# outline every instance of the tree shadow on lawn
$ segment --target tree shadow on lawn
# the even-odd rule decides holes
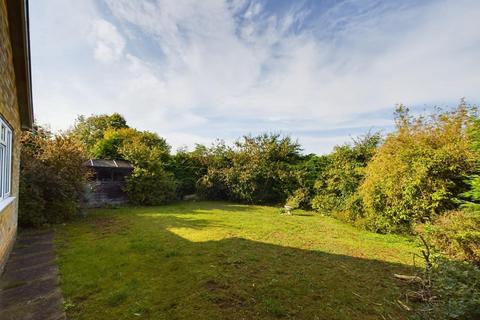
[[[207,220],[181,218],[161,215],[153,216],[144,215],[132,225],[129,234],[118,235],[122,242],[114,241],[117,246],[114,250],[94,250],[95,245],[89,245],[71,250],[86,250],[83,255],[95,257],[95,262],[83,259],[79,260],[65,248],[61,256],[61,266],[72,264],[67,274],[62,269],[62,280],[67,287],[66,292],[67,299],[74,301],[76,306],[70,310],[70,315],[77,319],[117,319],[120,314],[126,319],[135,318],[134,313],[148,319],[328,319],[404,319],[407,315],[395,300],[402,298],[400,284],[393,277],[394,273],[412,273],[413,267],[394,263],[269,244],[241,238],[226,238],[216,241],[194,242],[184,238],[167,229],[180,227],[198,230],[213,225]],[[152,247],[146,246],[140,251],[132,243],[155,243]],[[96,282],[90,294],[82,288],[85,283]],[[107,239],[101,238],[96,245],[105,245]],[[136,313],[132,306],[139,306]],[[115,300],[120,295],[120,301]]]

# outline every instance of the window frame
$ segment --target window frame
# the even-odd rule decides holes
[[[0,202],[4,201],[12,196],[12,177],[13,155],[13,131],[11,127],[8,123],[4,118],[0,116]]]

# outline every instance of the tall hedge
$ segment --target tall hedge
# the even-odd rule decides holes
[[[298,186],[296,175],[291,166],[300,160],[300,145],[287,136],[266,133],[256,136],[245,136],[236,142],[234,147],[230,148],[221,143],[205,151],[204,158],[207,163],[208,170],[206,174],[200,178],[197,187],[201,195],[210,199],[225,199],[248,203],[263,203],[269,204],[285,202],[289,194],[294,192]]]
[[[22,134],[21,141],[22,146],[21,153],[19,209],[19,222],[21,226],[39,226],[46,223],[58,223],[70,219],[80,210],[89,173],[87,168],[83,164],[87,159],[84,146],[75,139],[61,135],[53,135],[40,127],[36,127],[32,132],[26,132]]]
[[[377,133],[373,134],[369,134],[355,139],[352,144],[347,144],[335,147],[334,151],[329,155],[327,164],[324,170],[315,183],[316,194],[312,201],[312,207],[317,210],[324,213],[345,211],[347,214],[346,220],[354,221],[358,215],[363,214],[363,204],[358,194],[358,187],[363,181],[366,167],[376,151],[381,140],[381,136]]]

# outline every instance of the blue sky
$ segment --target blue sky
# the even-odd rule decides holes
[[[463,97],[474,104],[480,101],[480,2],[473,0],[432,1],[338,0],[295,1],[219,0],[85,0],[79,1],[44,0],[30,1],[31,41],[35,114],[37,122],[50,125],[53,130],[66,130],[78,115],[120,112],[133,127],[156,132],[167,139],[174,149],[199,143],[208,144],[217,138],[231,142],[243,134],[272,131],[290,134],[301,142],[307,152],[324,153],[356,136],[371,130],[391,131],[393,108],[400,102],[421,111],[435,106],[453,106]]]

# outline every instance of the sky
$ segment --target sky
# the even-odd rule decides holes
[[[264,0],[85,0],[78,1],[42,0],[30,2],[30,26],[34,109],[37,123],[47,124],[54,130],[67,130],[79,115],[119,113],[125,116],[130,126],[155,132],[166,139],[174,150],[183,146],[191,147],[196,143],[209,144],[218,138],[230,143],[243,135],[270,132],[289,134],[301,143],[305,153],[328,153],[333,148],[369,131],[391,132],[394,106],[401,103],[415,110],[428,110],[434,106],[454,107],[463,96],[470,103],[480,102],[480,3],[476,0],[314,0],[310,1]]]

